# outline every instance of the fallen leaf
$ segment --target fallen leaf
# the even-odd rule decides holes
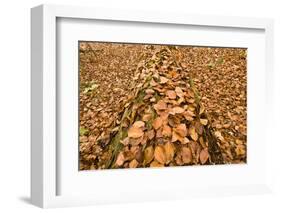
[[[169,99],[173,100],[176,99],[177,94],[176,93],[175,91],[171,90],[167,90],[166,92],[166,96],[167,95]]]
[[[154,109],[157,110],[163,110],[167,109],[167,105],[166,102],[162,101],[164,100],[160,100],[156,103],[158,104],[154,104]]]
[[[181,137],[185,137],[187,134],[187,129],[185,124],[180,124],[178,125],[177,126],[174,130],[176,131],[177,135],[178,133]]]
[[[127,137],[122,140],[120,140],[120,144],[121,143],[126,146],[130,143],[130,141],[129,137]]]
[[[148,131],[147,130],[146,134],[149,140],[153,139],[155,135],[155,133],[153,129]]]
[[[135,159],[133,159],[129,164],[129,168],[136,168],[138,165],[138,161]]]
[[[162,131],[162,135],[165,137],[170,137],[172,134],[172,130],[170,126],[166,125],[164,125]]]
[[[175,90],[176,93],[179,97],[183,97],[184,96],[184,92],[183,91],[180,87],[176,87]]]
[[[125,160],[124,153],[122,152],[120,152],[116,160],[115,164],[118,166],[122,166],[124,164]]]
[[[144,152],[144,164],[146,165],[152,161],[154,157],[154,150],[152,146],[150,146],[146,148]]]
[[[153,122],[152,125],[155,130],[159,129],[163,124],[163,121],[161,117],[157,117]]]
[[[182,150],[182,159],[184,163],[188,164],[192,162],[192,153],[189,147],[183,147]]]
[[[147,89],[145,90],[146,94],[149,94],[150,95],[155,93],[156,92],[152,89]]]
[[[184,142],[184,137],[182,137],[177,133],[174,131],[173,130],[171,142],[176,142],[177,141]]]
[[[164,165],[156,161],[153,161],[150,165],[150,167],[164,167]]]
[[[164,84],[168,82],[170,80],[162,76],[160,76],[160,82],[158,83],[163,84]]]
[[[166,160],[165,150],[163,146],[162,145],[158,145],[155,149],[154,153],[154,157],[159,163],[164,164],[165,164],[167,159]]]
[[[205,164],[207,161],[209,157],[208,148],[203,148],[205,149],[201,150],[200,155],[200,162],[203,164]]]
[[[128,131],[128,137],[133,138],[138,138],[142,136],[143,136],[144,132],[143,132],[142,128],[136,127],[137,126],[132,126]]]
[[[193,126],[192,125],[189,129],[189,133],[191,137],[194,141],[197,141],[198,137],[198,135],[196,131],[195,132],[195,127]]]
[[[166,157],[166,163],[170,163],[173,159],[175,153],[175,149],[174,145],[170,142],[167,142],[164,146]]]
[[[181,107],[174,107],[169,111],[170,112],[168,113],[173,115],[183,113],[185,110]]]
[[[145,123],[142,121],[137,121],[132,125],[135,127],[140,128],[145,126]]]

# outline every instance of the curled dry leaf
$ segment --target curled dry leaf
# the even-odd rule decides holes
[[[165,137],[170,137],[172,134],[172,130],[170,126],[168,125],[164,125],[162,131],[162,135]]]
[[[146,148],[144,152],[144,164],[146,165],[152,161],[154,157],[154,150],[152,146],[150,146]]]
[[[150,165],[150,167],[164,167],[164,165],[156,161],[153,161]]]
[[[187,164],[191,163],[192,161],[192,153],[189,147],[183,147],[182,150],[181,154],[182,156],[182,161]]]
[[[175,91],[171,90],[167,90],[166,92],[166,96],[167,95],[169,99],[173,100],[176,99],[177,94],[176,93]]]
[[[198,137],[198,135],[196,131],[194,126],[191,126],[189,129],[189,133],[191,137],[194,141],[197,141]]]
[[[158,145],[155,149],[154,153],[154,157],[159,163],[164,164],[165,164],[167,159],[166,160],[165,150],[163,146],[162,145]]]
[[[175,149],[174,145],[170,142],[167,142],[164,146],[166,157],[166,163],[170,163],[173,159],[175,153]]]
[[[214,132],[216,133],[214,133],[217,138],[222,141],[224,141],[224,137],[222,136],[221,132],[217,131]]]
[[[181,124],[177,125],[177,127],[173,130],[182,137],[188,136],[187,135],[187,129],[185,124]]]
[[[205,164],[207,161],[209,157],[208,148],[203,148],[205,149],[201,150],[200,155],[200,160],[201,164]]]
[[[163,124],[163,121],[161,117],[157,117],[153,122],[152,125],[155,130],[159,129]]]
[[[132,126],[128,131],[128,137],[131,138],[138,138],[142,136],[143,136],[144,132],[143,132],[142,128],[134,126]]]
[[[129,164],[129,168],[137,168],[138,164],[138,161],[135,159],[133,159]]]
[[[205,126],[208,124],[208,120],[206,119],[200,119],[200,123]]]

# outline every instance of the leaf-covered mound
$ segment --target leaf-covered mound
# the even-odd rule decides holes
[[[95,169],[106,168],[125,168],[148,167],[180,166],[185,165],[208,164],[224,164],[221,152],[216,139],[210,126],[210,122],[204,108],[200,103],[200,97],[191,78],[186,70],[173,58],[169,48],[160,47],[155,49],[152,57],[142,60],[137,67],[137,74],[136,78],[138,83],[132,93],[132,95],[119,113],[119,118],[112,127],[111,133],[98,139],[99,143],[103,144],[103,154],[93,162]]]

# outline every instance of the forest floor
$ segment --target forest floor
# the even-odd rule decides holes
[[[246,49],[236,48],[220,48],[150,45],[80,42],[80,135],[79,139],[80,149],[80,170],[120,168],[155,167],[169,166],[246,163],[247,136],[246,119],[247,105],[246,93],[247,81],[246,62],[247,54]]]

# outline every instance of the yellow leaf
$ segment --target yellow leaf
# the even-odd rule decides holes
[[[155,149],[154,153],[154,157],[159,163],[164,164],[165,164],[167,159],[166,160],[165,150],[163,146],[162,145],[158,145]]]

